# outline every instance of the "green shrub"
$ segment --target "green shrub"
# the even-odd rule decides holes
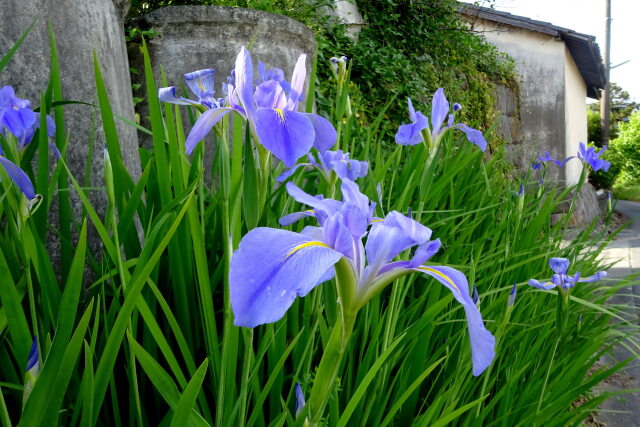
[[[618,132],[619,136],[611,142],[612,151],[615,155],[616,161],[620,163],[621,167],[620,175],[616,183],[622,185],[631,185],[640,183],[640,111],[636,111],[630,116],[628,121],[620,123]]]

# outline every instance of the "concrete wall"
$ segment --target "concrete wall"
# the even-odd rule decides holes
[[[509,147],[512,160],[520,166],[527,166],[538,151],[549,151],[553,157],[564,158],[565,154],[565,87],[564,70],[565,64],[564,43],[551,36],[507,26],[484,20],[476,20],[474,29],[482,32],[486,39],[500,50],[510,55],[516,62],[516,68],[519,75],[520,95],[520,117],[522,129],[522,144],[515,144]],[[565,179],[559,171],[551,168],[550,172],[556,172],[556,178]]]
[[[35,19],[36,24],[8,65],[0,74],[0,86],[12,85],[19,97],[29,99],[34,107],[40,105],[40,94],[46,90],[50,71],[50,56],[48,24],[52,25],[56,40],[64,99],[80,101],[96,104],[96,90],[94,77],[93,54],[97,55],[110,99],[113,113],[133,120],[134,116],[128,60],[124,38],[124,30],[121,18],[129,6],[130,0],[0,0],[0,55],[5,53]],[[66,129],[70,139],[67,155],[67,163],[77,180],[83,183],[90,139],[95,138],[95,144],[91,172],[90,187],[103,187],[103,158],[104,136],[99,118],[96,124],[95,136],[92,130],[92,107],[84,105],[64,105]],[[140,173],[137,133],[134,128],[116,120],[124,162],[135,179]],[[106,197],[104,191],[89,191],[89,196],[98,213],[103,213],[106,206]],[[59,242],[55,233],[49,233],[49,252],[57,266]],[[72,191],[71,198],[76,218],[80,218],[83,206]],[[95,254],[100,244],[97,235],[90,231],[90,246]],[[50,223],[58,225],[55,196]]]
[[[566,146],[565,157],[575,156],[578,151],[579,142],[587,142],[587,121],[586,104],[585,100],[586,96],[586,84],[582,78],[573,58],[565,46],[565,104],[566,136],[565,135]],[[567,184],[571,185],[578,182],[582,169],[581,161],[573,160],[567,165],[566,176]]]

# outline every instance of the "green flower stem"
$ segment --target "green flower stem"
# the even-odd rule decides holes
[[[336,265],[336,280],[341,311],[332,332],[317,370],[308,403],[308,413],[304,425],[309,427],[318,425],[331,394],[345,350],[352,332],[357,314],[356,293],[357,281],[352,267],[346,258],[342,258]]]
[[[558,333],[558,338],[564,337],[567,331],[567,326],[569,315],[569,295],[568,290],[563,289],[563,288],[559,286],[556,288],[558,293],[556,309],[556,322]]]

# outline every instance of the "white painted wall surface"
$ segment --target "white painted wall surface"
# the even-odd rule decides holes
[[[514,147],[511,152],[525,166],[538,152],[547,151],[555,158],[563,159],[577,152],[578,142],[586,139],[586,86],[572,58],[563,41],[553,36],[480,19],[473,21],[474,30],[481,31],[487,40],[501,51],[511,56],[516,62],[516,68],[520,78],[520,112],[524,142],[521,147]],[[554,179],[565,180],[569,184],[577,181],[581,171],[579,162],[571,161],[566,170],[551,167],[547,170]]]
[[[565,157],[575,156],[578,150],[579,142],[587,142],[588,135],[587,131],[586,94],[586,85],[573,58],[567,48],[565,48],[565,91],[566,145]],[[566,180],[568,185],[572,185],[578,182],[582,169],[582,163],[577,160],[571,160],[566,167]]]

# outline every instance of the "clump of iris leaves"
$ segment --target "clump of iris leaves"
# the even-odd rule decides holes
[[[20,164],[44,198],[34,213],[26,212],[14,185],[1,168],[0,229],[0,379],[0,419],[4,425],[184,425],[186,419],[197,425],[295,425],[295,383],[307,391],[339,310],[335,288],[329,282],[296,301],[281,321],[251,329],[234,327],[228,292],[229,251],[253,225],[276,227],[279,217],[300,209],[274,180],[281,169],[270,172],[268,198],[260,195],[255,176],[255,159],[240,122],[221,121],[231,134],[230,146],[220,143],[227,132],[213,133],[188,157],[184,150],[186,110],[158,102],[156,82],[144,47],[147,102],[153,146],[141,150],[142,175],[134,180],[123,164],[106,88],[96,61],[96,106],[86,111],[100,115],[108,156],[107,209],[99,214],[89,200],[88,192],[66,168],[66,129],[57,53],[52,51],[52,77],[39,109],[55,118],[60,160],[50,164],[44,123]],[[500,157],[484,153],[452,134],[446,136],[431,169],[418,163],[426,156],[423,146],[397,146],[388,154],[386,137],[377,131],[385,119],[381,113],[356,135],[344,104],[351,84],[343,84],[330,120],[343,123],[338,144],[345,150],[359,146],[371,169],[359,187],[372,200],[383,200],[383,211],[413,212],[413,218],[430,227],[444,244],[434,261],[460,269],[479,290],[479,303],[486,326],[496,337],[496,358],[480,378],[471,375],[469,342],[462,311],[445,288],[421,276],[402,277],[364,307],[357,319],[324,415],[327,425],[555,425],[578,424],[608,395],[593,395],[591,389],[622,366],[599,367],[596,362],[618,342],[627,338],[629,325],[607,301],[625,282],[580,283],[571,290],[571,308],[560,336],[556,322],[556,295],[525,286],[529,278],[548,277],[548,258],[565,257],[585,276],[604,269],[596,257],[609,238],[592,224],[568,241],[563,238],[570,218],[551,223],[551,216],[569,194],[531,172],[514,178]],[[39,343],[40,374],[23,409],[24,372],[34,335]],[[312,170],[296,183],[311,195],[326,192]],[[46,249],[47,233],[55,233],[63,244],[58,265]],[[101,256],[87,250],[87,226],[94,227],[103,247]],[[85,207],[78,217],[70,210],[69,193],[75,193]],[[204,150],[215,150],[213,164],[203,165]],[[263,213],[256,219],[255,200],[264,197]],[[508,303],[514,283],[519,289],[515,303]],[[59,222],[48,223],[52,209],[58,209]],[[358,114],[358,103],[352,102],[350,114]]]

